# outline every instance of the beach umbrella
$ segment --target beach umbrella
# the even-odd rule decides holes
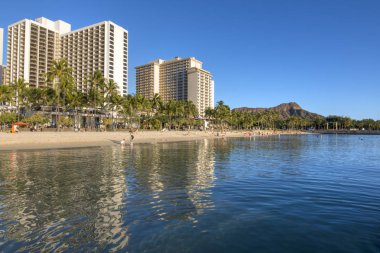
[[[21,122],[16,122],[15,125],[20,126],[27,126],[27,123]]]

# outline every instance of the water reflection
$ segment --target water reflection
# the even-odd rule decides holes
[[[378,241],[380,200],[379,181],[379,137],[367,137],[362,139],[346,136],[326,136],[322,138],[313,136],[293,137],[282,136],[274,138],[201,140],[190,142],[96,148],[6,152],[0,153],[0,252],[95,252],[99,251],[138,252],[209,252],[259,251],[288,252],[307,251],[311,248],[324,252],[379,252]],[[345,244],[341,244],[341,238],[346,238]]]
[[[209,144],[210,140],[207,139],[200,141],[199,146],[196,151],[197,153],[195,158],[194,165],[193,169],[188,170],[189,185],[187,185],[188,195],[190,200],[193,204],[196,209],[196,214],[201,214],[206,209],[210,209],[214,207],[211,196],[213,192],[209,189],[213,186],[214,178],[214,174],[215,152],[212,145]]]
[[[1,193],[0,228],[3,232],[4,238],[1,242],[3,247],[11,246],[26,251],[35,251],[84,247],[91,241],[95,242],[98,247],[121,247],[128,243],[127,228],[123,223],[123,215],[121,211],[126,188],[121,153],[117,150],[112,148],[103,150],[91,149],[27,152],[8,152],[8,161],[3,154],[0,173],[1,183],[0,187]],[[11,243],[16,245],[6,245]]]
[[[166,220],[175,219],[196,220],[195,215],[202,213],[203,209],[213,207],[211,195],[211,189],[214,179],[214,166],[215,156],[213,146],[209,144],[209,140],[198,141],[185,143],[175,143],[135,146],[132,152],[132,166],[129,167],[127,174],[131,175],[129,183],[133,195],[143,192],[149,196],[149,200],[141,204],[146,205],[147,211],[146,219],[151,220]]]
[[[123,225],[123,214],[122,212],[124,193],[127,192],[127,187],[125,181],[124,171],[120,169],[122,166],[122,154],[118,148],[113,147],[105,163],[109,165],[102,169],[103,174],[101,177],[101,182],[99,190],[103,193],[101,198],[97,201],[98,211],[96,218],[95,228],[96,238],[100,245],[104,245],[106,244],[113,245],[112,250],[118,250],[124,248],[128,243],[127,227]]]
[[[117,146],[108,148],[71,149],[17,152],[11,151],[0,155],[0,237],[0,247],[6,249],[18,249],[22,251],[39,251],[80,249],[85,251],[94,249],[113,250],[124,250],[128,245],[132,234],[131,225],[138,231],[137,224],[153,221],[178,220],[197,221],[197,215],[203,214],[204,210],[213,208],[212,189],[215,178],[214,173],[215,152],[213,143],[208,140],[201,140],[197,142],[144,145],[121,148]]]

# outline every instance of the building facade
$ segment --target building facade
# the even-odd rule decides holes
[[[5,81],[5,75],[6,67],[7,66],[3,65],[3,50],[4,36],[4,32],[3,28],[0,28],[0,85],[2,85]]]
[[[173,60],[163,60],[159,59],[144,65],[136,67],[136,93],[143,95],[149,99],[153,98],[154,94],[159,94],[164,101],[175,100],[190,100],[197,106],[200,116],[204,116],[205,109],[209,107],[214,109],[214,82],[211,73],[202,69],[202,62],[199,61],[192,57],[183,59],[176,56]]]
[[[136,94],[140,94],[146,97],[147,98],[153,98],[155,94],[159,94],[159,82],[160,68],[160,64],[163,60],[158,60],[142,66],[140,66],[136,67]]]
[[[77,87],[84,92],[89,91],[88,81],[89,77],[97,70],[101,70],[106,79],[115,81],[118,85],[120,95],[127,95],[128,85],[128,32],[121,27],[109,21],[106,21],[61,35],[61,53],[60,58],[66,59],[73,70],[73,75],[76,81]]]
[[[44,18],[39,18],[34,21],[32,20],[25,19],[13,24],[8,27],[7,63],[7,70],[6,83],[11,83],[22,77],[31,87],[40,87],[51,86],[53,83],[47,83],[46,78],[46,74],[52,65],[54,60],[59,58],[60,42],[60,33],[68,32],[71,28],[70,25],[62,21],[51,21]]]
[[[214,108],[214,80],[212,79],[212,75],[208,71],[201,69],[193,67],[187,71],[188,79],[188,100],[192,101],[197,107],[200,115],[204,116],[206,108]]]
[[[0,85],[1,85],[5,84],[6,74],[6,65],[0,65]]]
[[[3,65],[3,50],[4,36],[4,32],[3,28],[0,28],[0,65]]]
[[[109,21],[102,22],[97,24],[73,31],[71,31],[71,25],[62,21],[52,21],[45,18],[39,18],[34,21],[25,19],[9,26],[8,31],[7,60],[7,68],[6,83],[11,83],[22,77],[31,87],[44,87],[53,85],[46,81],[46,75],[55,60],[62,58],[66,59],[73,71],[73,74],[77,84],[77,88],[84,92],[88,91],[88,81],[90,77],[96,70],[100,70],[105,78],[114,80],[118,84],[120,94],[126,95],[128,87],[128,32],[124,29]]]

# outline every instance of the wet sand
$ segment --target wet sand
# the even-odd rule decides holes
[[[0,150],[40,149],[61,148],[90,147],[99,146],[120,145],[121,140],[125,139],[125,144],[127,145],[131,143],[130,133],[127,131],[119,131],[115,132],[22,132],[14,134],[1,132],[0,135]],[[252,136],[268,136],[282,134],[303,134],[303,132],[297,131],[264,131],[232,131],[224,133],[196,131],[138,131],[134,133],[134,138],[133,143],[154,143],[167,142],[188,141],[209,138],[247,137]]]

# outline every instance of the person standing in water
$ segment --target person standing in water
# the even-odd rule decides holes
[[[130,141],[132,144],[134,137],[133,130],[131,129],[129,130],[130,136]]]

